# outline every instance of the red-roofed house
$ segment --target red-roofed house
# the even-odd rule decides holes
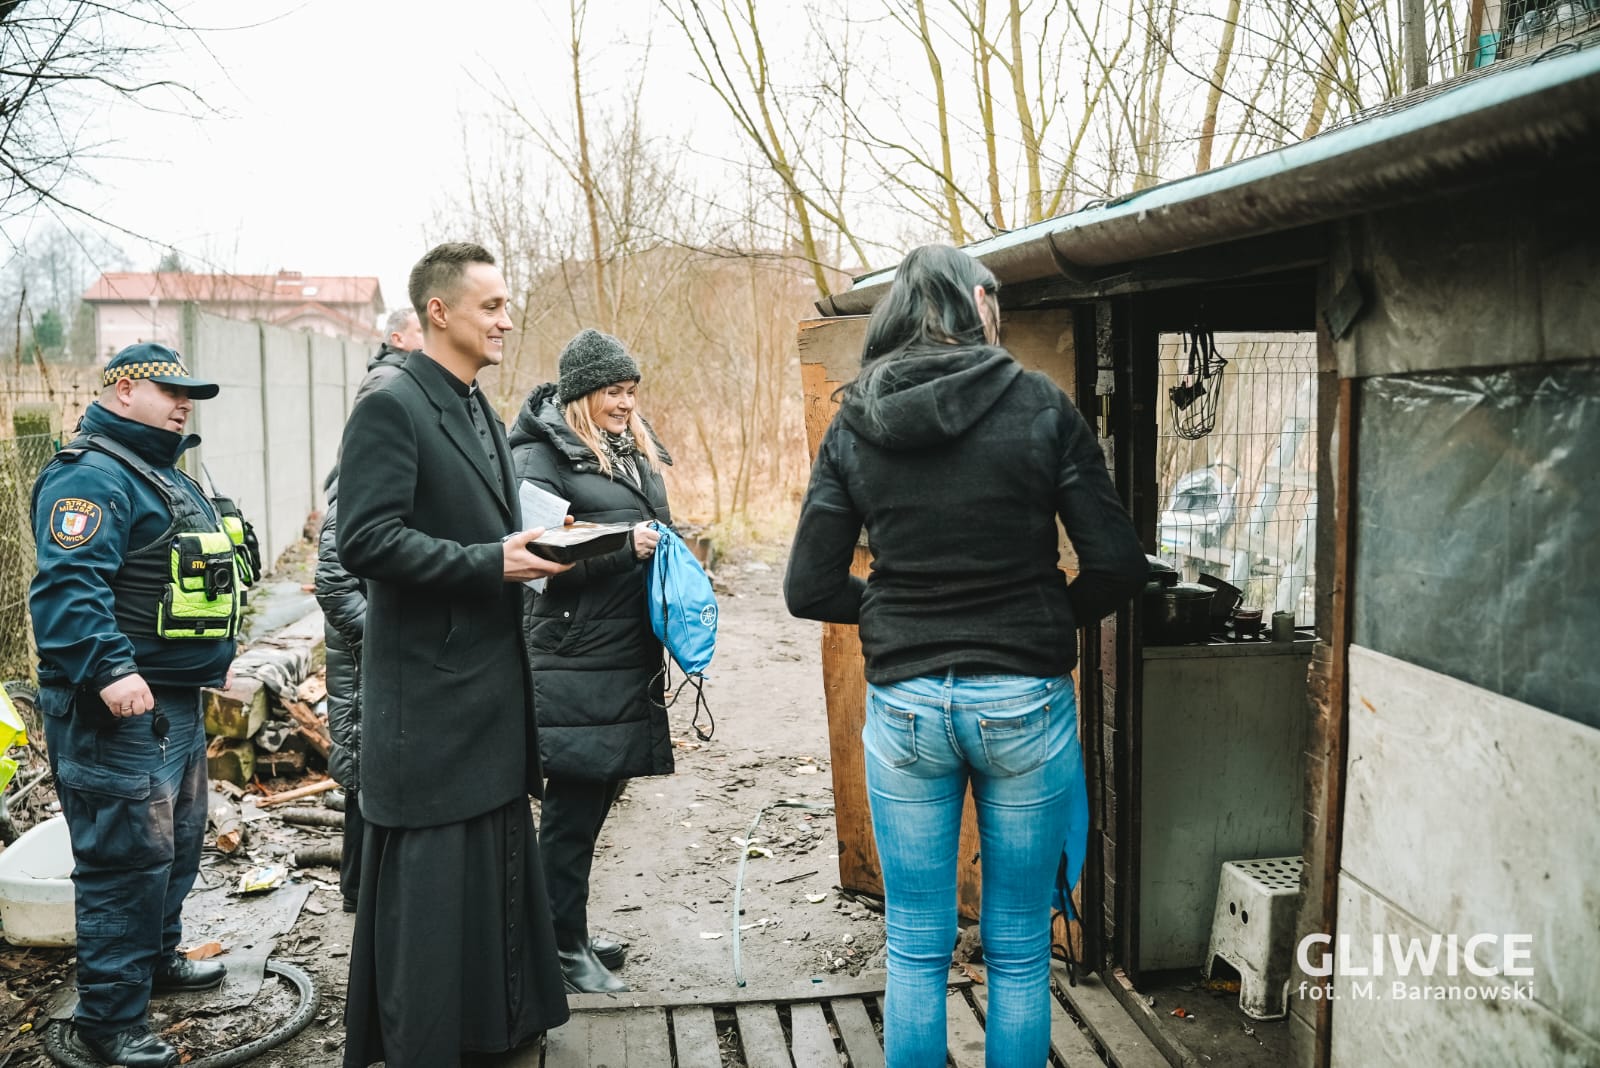
[[[181,337],[181,316],[184,303],[195,302],[203,311],[231,318],[261,321],[329,336],[366,341],[378,340],[377,321],[385,311],[377,277],[357,276],[306,276],[297,271],[281,270],[275,275],[198,274],[182,272],[107,272],[85,294],[83,300],[94,308],[96,323],[96,351],[102,361],[129,344],[150,341],[177,346]]]

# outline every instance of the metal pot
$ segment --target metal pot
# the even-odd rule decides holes
[[[1173,565],[1159,557],[1154,555],[1147,555],[1148,567],[1147,582],[1159,582],[1162,587],[1169,587],[1179,582],[1181,576]]]
[[[1145,610],[1145,643],[1153,645],[1204,643],[1209,639],[1213,589],[1194,583],[1178,583],[1154,593],[1147,585],[1144,602]]]

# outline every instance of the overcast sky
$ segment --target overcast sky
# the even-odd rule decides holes
[[[151,269],[165,244],[175,246],[188,259],[243,273],[297,269],[309,274],[377,275],[388,307],[404,303],[404,276],[464,187],[465,152],[487,165],[496,107],[486,85],[507,84],[524,107],[543,104],[560,117],[570,111],[565,0],[434,0],[266,0],[248,5],[232,0],[196,0],[174,6],[192,26],[216,28],[169,48],[158,72],[200,89],[215,112],[198,120],[150,113],[124,102],[102,111],[102,136],[116,142],[83,162],[98,184],[70,187],[70,196],[126,229],[156,238],[156,247],[116,234],[134,269]],[[657,6],[650,0],[595,0],[584,46],[596,55],[590,79],[595,95],[615,91],[639,56]],[[681,57],[663,59],[659,43],[652,65],[650,106],[681,127],[694,119],[684,105],[698,95]],[[9,222],[8,235],[23,244],[51,221],[40,215]],[[658,43],[680,31],[668,22],[654,28]]]

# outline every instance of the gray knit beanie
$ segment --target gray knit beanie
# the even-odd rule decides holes
[[[559,399],[563,405],[599,389],[624,381],[641,379],[640,368],[617,338],[587,327],[567,343],[559,357]]]

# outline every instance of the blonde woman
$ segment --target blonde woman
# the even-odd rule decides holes
[[[577,521],[635,523],[630,544],[610,554],[588,559],[550,580],[542,594],[527,597],[524,621],[530,654],[543,769],[547,777],[539,838],[564,978],[571,992],[614,992],[628,989],[614,973],[624,961],[624,946],[591,938],[586,905],[595,843],[614,797],[627,778],[672,773],[674,760],[662,691],[662,648],[650,629],[645,608],[647,566],[660,535],[648,523],[671,520],[660,466],[671,461],[638,411],[639,366],[617,338],[586,328],[566,345],[559,360],[559,381],[539,386],[528,396],[510,435],[516,476],[570,502],[569,512]]]

